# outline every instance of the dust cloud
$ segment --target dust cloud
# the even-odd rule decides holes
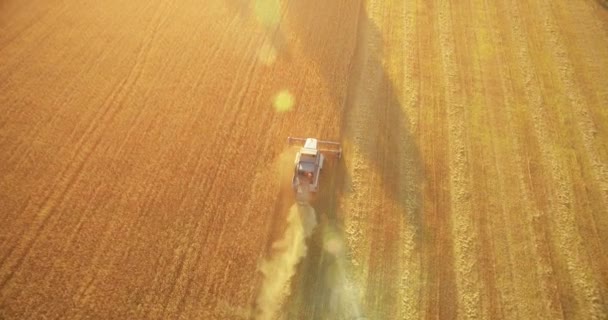
[[[326,289],[329,290],[328,295],[329,299],[328,301],[329,313],[337,319],[366,319],[363,314],[359,301],[361,297],[359,288],[347,275],[351,266],[346,254],[345,242],[342,234],[335,225],[331,224],[325,228],[323,236],[323,249],[328,255],[324,280]]]
[[[295,204],[291,206],[287,219],[287,228],[282,238],[273,244],[271,256],[260,264],[259,268],[263,275],[264,279],[257,300],[256,320],[266,320],[275,319],[282,305],[285,298],[289,295],[290,281],[295,272],[297,264],[306,256],[307,251],[306,240],[312,233],[317,223],[315,210],[310,205],[304,204]]]

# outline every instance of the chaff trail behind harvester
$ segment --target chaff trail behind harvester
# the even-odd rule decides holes
[[[288,137],[288,145],[298,144],[302,146],[296,155],[294,162],[294,170],[292,182],[292,186],[296,195],[296,201],[299,203],[305,203],[309,201],[310,195],[316,193],[319,188],[319,178],[326,156],[334,156],[340,158],[342,154],[341,143],[330,141],[324,141],[313,138],[304,138]]]

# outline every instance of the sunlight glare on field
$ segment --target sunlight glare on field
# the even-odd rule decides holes
[[[295,99],[291,93],[287,90],[282,90],[277,94],[275,95],[273,103],[274,107],[276,111],[281,113],[285,112],[290,111],[292,110],[295,103]]]

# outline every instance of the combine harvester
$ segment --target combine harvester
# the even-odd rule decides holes
[[[321,141],[314,138],[300,138],[288,137],[288,144],[292,145],[296,143],[303,146],[296,155],[294,163],[294,172],[292,182],[292,186],[296,194],[296,201],[300,204],[304,204],[308,203],[310,199],[310,195],[316,193],[319,187],[319,178],[324,162],[326,156],[331,155],[335,155],[338,159],[341,157],[342,151],[340,143],[329,141]]]

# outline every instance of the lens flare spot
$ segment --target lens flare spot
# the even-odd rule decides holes
[[[281,10],[279,0],[257,0],[255,3],[254,10],[256,17],[260,23],[266,27],[273,27],[278,25],[281,17]]]
[[[291,93],[287,90],[283,90],[278,93],[274,98],[274,107],[277,112],[285,112],[290,111],[292,110],[295,103],[295,99]]]
[[[277,51],[273,46],[268,44],[263,44],[258,53],[258,57],[260,61],[266,65],[270,65],[274,63],[276,59],[277,55]]]
[[[342,253],[342,250],[343,246],[340,240],[336,239],[331,239],[325,243],[325,250],[326,250],[332,254],[334,255],[338,255]]]

